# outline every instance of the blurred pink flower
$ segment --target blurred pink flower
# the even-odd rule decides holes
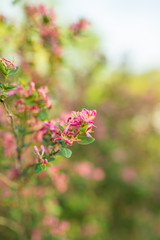
[[[42,240],[41,235],[41,229],[39,228],[34,228],[31,233],[31,240]]]
[[[78,33],[79,31],[84,30],[88,27],[89,24],[90,26],[90,22],[84,19],[80,19],[77,23],[74,23],[70,25],[70,30],[74,32],[74,34]]]
[[[99,167],[95,168],[94,167],[90,162],[84,161],[83,162],[75,163],[74,168],[75,172],[81,176],[82,177],[88,179],[99,181],[104,179],[105,175],[104,171],[100,168]]]
[[[43,145],[42,144],[40,148],[41,154],[39,151],[37,147],[38,146],[34,146],[34,151],[37,155],[37,158],[38,156],[41,162],[41,164],[47,164],[48,162],[49,161],[45,158],[43,157],[45,156],[43,156],[46,151]]]
[[[55,166],[51,166],[50,168],[52,175],[52,177],[51,177],[54,184],[57,190],[61,193],[63,193],[67,191],[68,187],[69,178],[68,177],[65,173],[61,173],[59,172],[59,168]]]
[[[137,174],[134,168],[129,167],[126,167],[122,168],[122,169],[120,173],[120,175],[123,181],[127,183],[129,183],[133,181],[137,178]]]
[[[69,222],[64,220],[62,221],[60,221],[57,217],[53,216],[46,216],[43,218],[43,222],[44,226],[46,226],[51,227],[51,231],[53,235],[62,235],[64,234],[67,229],[68,231],[69,226],[70,226]]]
[[[86,224],[86,225],[82,227],[82,233],[84,237],[92,236],[93,235],[97,233],[98,231],[97,227],[94,225],[90,223]]]
[[[105,176],[105,175],[104,171],[100,168],[95,168],[93,171],[92,175],[93,179],[99,181],[99,180],[103,180]]]
[[[9,156],[15,153],[16,149],[16,145],[15,142],[14,137],[10,132],[6,132],[3,134],[3,138],[4,154],[7,156]]]
[[[8,173],[8,177],[9,179],[13,179],[19,175],[19,173],[17,169],[15,168],[13,168],[9,170]]]
[[[61,193],[63,193],[67,191],[68,187],[68,183],[69,179],[67,175],[64,173],[60,173],[56,179],[54,183],[55,183],[55,186],[57,190]]]
[[[76,172],[77,173],[82,177],[86,178],[90,178],[92,173],[92,168],[93,168],[91,163],[86,161],[78,163],[75,164],[75,168],[74,168]]]

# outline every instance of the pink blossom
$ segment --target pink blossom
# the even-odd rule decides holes
[[[39,228],[34,228],[31,233],[31,240],[41,240],[42,239],[41,236],[41,229]]]
[[[90,22],[84,19],[80,19],[79,22],[75,23],[74,23],[70,26],[70,30],[74,32],[75,34],[82,30],[85,30],[90,23]]]
[[[0,62],[2,63],[5,68],[13,69],[12,68],[15,70],[16,70],[16,66],[12,63],[16,60],[15,59],[14,57],[12,61],[10,61],[4,58],[0,58]]]
[[[75,164],[75,169],[76,173],[77,173],[82,177],[86,178],[90,178],[92,174],[92,171],[93,167],[91,163],[86,161],[78,163]]]
[[[52,175],[52,180],[57,190],[61,193],[63,193],[67,191],[68,187],[69,178],[68,177],[65,173],[61,173],[59,172],[59,168],[55,166],[53,166],[49,169],[51,169]]]
[[[35,141],[36,139],[39,143],[40,142],[42,141],[42,137],[43,137],[45,131],[42,129],[41,129],[35,133],[34,135]]]
[[[43,145],[41,145],[40,149],[42,152],[41,156],[42,155],[44,155],[45,149]]]
[[[57,57],[61,57],[62,55],[62,47],[59,45],[61,44],[55,43],[52,45],[52,49],[54,53]]]
[[[91,123],[93,123],[93,121],[95,118],[96,114],[96,110],[90,111],[86,109],[82,109],[82,110],[80,114],[81,118],[86,122]]]
[[[42,4],[40,4],[39,7],[39,11],[41,14],[41,15],[45,16],[46,14],[46,9],[44,5]]]
[[[41,98],[41,99],[45,101],[48,108],[50,108],[52,106],[51,101],[46,95],[46,94],[48,91],[48,87],[46,86],[43,88],[41,88],[37,89],[37,91],[39,94]]]
[[[99,167],[95,168],[94,167],[92,163],[85,161],[77,163],[74,166],[75,172],[81,176],[82,177],[88,179],[99,181],[104,179],[105,175],[104,171],[100,168]]]
[[[99,181],[104,179],[105,175],[104,171],[100,168],[95,168],[92,173],[92,175],[93,179]]]
[[[64,220],[62,221],[60,221],[57,217],[53,216],[45,216],[43,219],[43,225],[46,226],[51,227],[52,231],[52,233],[54,236],[57,235],[63,235],[66,230],[68,230],[69,226],[70,226],[69,222]]]
[[[86,134],[87,137],[91,137],[92,129],[96,125],[93,125],[93,121],[95,117],[96,113],[96,110],[90,111],[86,109],[82,109],[82,110],[83,111],[79,112],[72,111],[70,115],[66,120],[67,121],[45,121],[44,124],[44,128],[49,129],[50,129],[51,138],[56,145],[59,140],[63,140],[63,141],[71,146],[72,145],[74,141],[80,141],[80,139],[78,139],[78,135],[82,133],[81,130],[82,128],[87,127]]]
[[[33,82],[31,82],[27,91],[28,95],[28,96],[32,95],[33,91],[34,93],[35,87],[35,83]]]
[[[126,167],[122,168],[122,169],[120,173],[120,175],[123,181],[127,183],[129,183],[133,181],[137,178],[137,174],[135,170],[136,169],[134,169],[130,167]]]
[[[48,162],[49,161],[45,158],[44,160],[43,157],[43,156],[46,150],[45,149],[43,145],[41,145],[40,150],[41,150],[41,154],[40,154],[38,149],[37,146],[34,146],[34,150],[35,152],[38,156],[41,162],[41,164],[47,164]]]
[[[13,179],[17,177],[19,174],[18,170],[16,169],[18,168],[13,168],[11,169],[10,169],[8,173],[8,177],[9,179]]]
[[[34,146],[34,150],[37,155],[41,155],[39,153],[38,147],[37,149],[37,146]]]
[[[44,159],[44,164],[47,164],[48,162],[48,160],[46,159]]]

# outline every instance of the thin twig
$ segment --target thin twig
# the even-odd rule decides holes
[[[18,163],[20,163],[21,161],[21,152],[19,150],[19,143],[18,136],[15,129],[13,116],[12,113],[11,114],[5,102],[6,101],[1,99],[1,101],[5,110],[8,115],[8,116],[10,119],[10,123],[12,131],[16,140],[17,150],[17,158],[18,162],[16,160],[16,167],[18,167]]]

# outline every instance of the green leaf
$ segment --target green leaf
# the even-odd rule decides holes
[[[37,116],[39,119],[39,120],[43,121],[48,119],[48,113],[44,110],[40,111],[37,115]]]
[[[13,0],[12,4],[14,5],[20,2],[22,0]]]
[[[45,23],[49,23],[50,21],[49,17],[46,15],[44,16],[43,17],[43,22]]]
[[[23,101],[26,105],[31,106],[35,105],[35,102],[32,100],[28,99],[24,99]]]
[[[14,115],[22,119],[26,119],[25,118],[23,114],[15,113],[14,114]]]
[[[66,148],[59,147],[59,154],[65,156],[66,158],[70,158],[72,154],[72,151],[70,149]]]
[[[54,161],[56,158],[54,157],[50,157],[49,159],[48,157],[48,162]]]
[[[6,69],[0,60],[0,70],[5,76],[9,73],[6,71]]]
[[[37,174],[42,170],[41,165],[42,164],[36,164],[34,168],[34,173]]]
[[[1,81],[0,83],[0,87],[3,89],[4,89],[4,85]]]
[[[46,169],[46,164],[41,164],[41,168],[44,172]]]
[[[48,141],[44,136],[42,139],[45,144],[48,145]]]
[[[91,143],[95,141],[96,140],[92,137],[79,136],[78,139],[82,140],[81,141],[77,141],[78,144],[86,145]]]
[[[89,126],[86,126],[78,128],[81,130],[79,131],[85,133],[87,131],[88,127]]]
[[[65,143],[63,139],[60,139],[56,141],[58,142],[56,143],[60,144],[64,144]]]
[[[5,90],[9,90],[14,88],[18,88],[20,86],[12,85],[6,85],[5,83],[4,88]]]
[[[19,69],[18,65],[15,70],[13,67],[8,73],[7,75],[11,75],[17,73]]]
[[[56,124],[62,132],[63,130],[64,132],[64,127],[59,124]]]
[[[5,92],[0,94],[0,98],[4,100],[7,96],[7,93]]]

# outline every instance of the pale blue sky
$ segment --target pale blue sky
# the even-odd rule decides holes
[[[92,23],[94,29],[100,38],[102,48],[109,59],[113,67],[119,64],[124,55],[128,56],[133,69],[138,71],[149,70],[153,68],[160,68],[160,0],[56,0],[56,10],[59,20],[63,22],[70,22],[82,17],[88,18]],[[1,4],[1,8],[3,12],[13,15],[16,15],[16,11],[12,8],[9,5],[10,0],[0,0]],[[46,1],[32,0],[31,2],[37,3],[40,2],[48,2]],[[50,0],[50,4],[55,1]]]

